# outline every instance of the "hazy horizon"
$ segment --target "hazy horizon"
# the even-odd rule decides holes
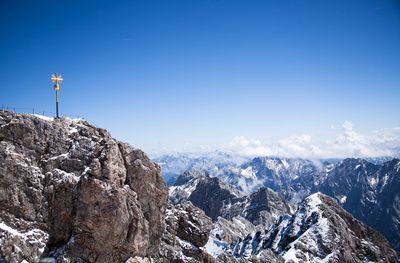
[[[364,134],[354,131],[353,126],[350,122],[346,121],[340,128],[332,127],[337,133],[331,137],[325,140],[317,140],[306,134],[299,135],[267,141],[262,141],[241,136],[234,137],[229,143],[216,146],[204,145],[183,148],[178,150],[165,148],[161,148],[148,153],[152,156],[158,156],[174,154],[192,154],[205,155],[215,152],[224,152],[243,157],[278,157],[295,158],[318,159],[327,159],[331,158],[335,159],[354,158],[359,158],[400,157],[400,128],[384,129]]]

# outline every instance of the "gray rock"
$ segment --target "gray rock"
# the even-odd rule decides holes
[[[105,130],[97,128],[85,121],[65,118],[51,119],[28,115],[23,115],[0,110],[0,259],[16,262],[24,260],[38,263],[39,257],[47,255],[54,256],[58,262],[123,262],[133,257],[157,257],[161,238],[164,228],[164,219],[167,197],[167,189],[163,180],[160,176],[160,167],[149,160],[143,152],[128,145],[117,141]],[[33,236],[31,240],[25,236]]]
[[[164,262],[214,262],[214,258],[205,252],[202,247],[207,243],[212,226],[212,222],[210,218],[206,216],[202,210],[196,207],[189,202],[185,202],[177,205],[169,205],[166,214],[166,229],[163,235],[162,243],[160,249],[161,258],[168,260]]]

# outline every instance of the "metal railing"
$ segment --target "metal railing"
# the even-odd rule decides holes
[[[27,114],[36,114],[45,116],[50,117],[55,117],[55,112],[37,109],[35,108],[25,107],[21,107],[7,106],[3,104],[1,104],[1,106],[0,110],[7,110],[12,111],[16,113]],[[85,117],[81,115],[65,114],[60,117],[66,117],[75,118],[86,119]]]

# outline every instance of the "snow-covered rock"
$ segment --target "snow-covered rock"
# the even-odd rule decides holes
[[[211,262],[213,258],[203,247],[207,242],[212,226],[211,219],[205,215],[203,211],[193,205],[189,202],[184,202],[173,206],[175,205],[170,204],[167,209],[165,218],[166,222],[166,228],[163,234],[162,242],[160,248],[160,254],[161,258],[158,262]]]
[[[299,206],[296,212],[293,216],[281,216],[276,223],[270,226],[264,233],[260,232],[245,237],[240,242],[236,243],[233,249],[228,252],[234,256],[240,258],[247,258],[260,253],[265,249],[269,249],[282,256],[285,262],[371,262],[398,262],[398,257],[387,241],[377,232],[354,218],[347,212],[333,199],[320,193],[315,193],[305,199]]]
[[[362,159],[349,158],[342,161],[330,172],[326,180],[320,185],[319,190],[324,193],[335,198],[341,203],[343,207],[355,217],[377,230],[385,236],[400,255],[400,171],[398,168],[400,165],[400,159],[395,159],[379,164],[374,164]]]

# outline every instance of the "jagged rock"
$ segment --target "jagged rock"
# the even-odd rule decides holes
[[[237,198],[232,199],[231,202],[226,202],[221,210],[220,215],[225,218],[230,219],[237,216],[240,216],[246,219],[250,222],[255,225],[261,225],[269,226],[276,219],[281,215],[291,213],[291,208],[284,200],[280,195],[276,193],[272,190],[268,188],[261,188],[247,197]]]
[[[178,210],[180,212],[179,216],[178,221],[177,236],[182,239],[188,241],[192,243],[198,247],[204,246],[207,242],[209,233],[212,227],[212,223],[206,215],[201,210],[196,208],[190,203],[177,204],[174,210]],[[183,210],[186,213],[181,213]]]
[[[157,255],[161,237],[164,227],[164,218],[167,196],[167,189],[160,175],[160,167],[149,160],[143,152],[128,145],[114,140],[106,130],[97,128],[84,121],[65,118],[57,119],[18,114],[0,110],[0,259],[16,262],[22,261],[37,262],[40,257],[46,255],[54,256],[60,262],[125,262],[128,258],[138,256],[149,257]],[[26,236],[33,235],[32,242]]]
[[[229,183],[235,186],[240,190],[244,191],[248,195],[256,191],[260,188],[267,187],[280,194],[285,200],[296,203],[301,201],[305,197],[315,190],[315,186],[319,185],[325,178],[332,164],[327,162],[322,162],[296,158],[262,157],[257,157],[240,165],[240,167],[235,169],[230,168],[235,172],[226,173],[220,176],[221,180]]]
[[[160,249],[161,258],[167,259],[170,262],[212,262],[214,261],[212,257],[204,251],[203,247],[207,242],[212,226],[211,219],[206,216],[203,211],[193,205],[189,202],[185,202],[174,206],[169,204],[166,214],[166,231],[164,231],[162,242]]]
[[[172,185],[177,186],[183,185],[185,184],[191,180],[195,178],[198,178],[204,176],[208,176],[208,174],[207,173],[203,173],[199,171],[195,170],[191,171],[192,170],[187,170],[177,177],[175,183]]]
[[[260,225],[258,227],[254,225],[250,222],[244,218],[240,216],[236,216],[229,220],[219,216],[218,221],[214,222],[214,227],[212,233],[214,239],[218,239],[225,242],[230,243],[234,242],[238,240],[242,237],[249,233],[255,232],[261,229]]]
[[[262,187],[255,192],[246,196],[241,192],[237,190],[232,186],[224,182],[219,178],[215,177],[211,177],[192,172],[185,172],[182,176],[178,177],[177,181],[186,183],[170,187],[169,195],[172,202],[177,203],[187,200],[192,202],[196,206],[200,208],[215,222],[220,217],[228,219],[239,216],[243,217],[255,225],[263,224],[267,226],[273,222],[276,218],[283,214],[291,213],[291,206],[278,194],[268,188]]]
[[[215,177],[211,177],[207,176],[199,176],[190,180],[183,185],[170,187],[170,200],[174,203],[178,203],[187,200],[191,202],[196,206],[202,209],[208,217],[209,216],[215,222],[221,214],[221,210],[224,206],[225,203],[230,203],[234,199],[242,196],[242,194],[229,185],[221,181]]]
[[[127,175],[126,184],[137,193],[142,212],[149,223],[150,231],[150,240],[151,254],[157,254],[160,236],[164,229],[164,219],[166,203],[168,196],[168,192],[164,181],[160,175],[160,167],[149,159],[142,150],[135,149],[124,143],[119,144],[127,169]]]
[[[248,258],[237,258],[227,253],[223,253],[219,255],[216,259],[216,262],[227,263],[271,263],[283,263],[285,262],[282,257],[279,256],[275,254],[270,250],[266,249],[267,250],[263,250],[260,254],[256,256],[252,256]]]
[[[347,212],[333,199],[320,193],[316,193],[306,198],[300,205],[294,216],[283,216],[263,234],[261,233],[251,236],[236,244],[234,249],[230,252],[235,256],[248,258],[252,255],[256,255],[265,249],[270,249],[284,258],[286,262],[329,262],[333,263],[338,262],[398,262],[398,257],[387,241],[377,232],[354,218]]]

